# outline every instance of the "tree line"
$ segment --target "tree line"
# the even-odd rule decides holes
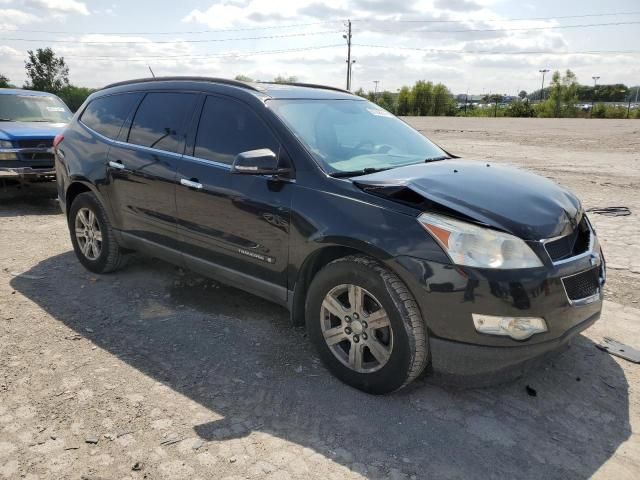
[[[605,105],[601,102],[618,102],[622,103],[634,101],[636,94],[640,87],[628,87],[622,84],[606,85],[591,87],[579,84],[576,75],[569,69],[563,73],[555,71],[547,88],[528,94],[523,90],[514,98],[499,94],[486,95],[482,98],[483,108],[468,102],[465,94],[457,97],[462,101],[456,101],[448,88],[444,84],[421,81],[416,82],[413,87],[403,86],[396,94],[388,91],[376,92],[365,92],[361,88],[355,93],[373,102],[397,115],[436,116],[528,117],[559,118],[591,117],[596,118],[640,118],[640,108],[630,109],[630,105],[624,106]],[[585,108],[583,104],[589,104],[594,101],[593,109]]]
[[[640,118],[640,108],[633,109],[606,105],[598,103],[588,113],[580,103],[590,102],[622,102],[634,100],[640,87],[630,88],[622,84],[591,86],[581,85],[571,69],[562,73],[555,71],[547,88],[529,93],[521,91],[515,99],[505,104],[505,95],[494,94],[485,96],[482,101],[492,107],[478,108],[466,101],[463,108],[444,84],[419,79],[412,87],[404,86],[397,91],[366,92],[361,88],[354,93],[375,103],[394,114],[402,116],[457,116],[566,117],[590,116],[597,118]],[[25,67],[27,80],[22,88],[48,92],[58,95],[74,112],[95,89],[71,85],[69,81],[69,69],[63,57],[58,57],[50,47],[27,52]],[[272,80],[277,83],[297,83],[297,77],[279,75]],[[0,87],[12,87],[10,80],[0,73]],[[238,75],[235,80],[246,81],[255,81],[248,76]]]

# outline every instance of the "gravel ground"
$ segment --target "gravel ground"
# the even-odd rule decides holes
[[[24,189],[0,188],[0,478],[56,479],[365,478],[638,478],[640,474],[640,367],[597,350],[593,343],[608,335],[640,348],[640,221],[640,148],[637,121],[423,118],[408,121],[455,154],[523,166],[560,182],[579,194],[586,207],[627,205],[634,214],[615,218],[592,215],[610,267],[603,319],[577,338],[570,350],[514,383],[483,389],[461,389],[439,385],[424,377],[402,392],[386,397],[371,397],[338,383],[317,361],[302,329],[291,329],[284,309],[153,259],[135,257],[123,272],[98,277],[81,268],[73,255],[64,219],[57,208],[51,184]]]

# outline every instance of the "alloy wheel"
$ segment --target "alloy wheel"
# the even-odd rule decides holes
[[[336,358],[349,368],[360,373],[369,373],[379,370],[389,361],[393,348],[393,333],[388,315],[378,300],[367,290],[359,286],[351,284],[343,284],[335,287],[326,294],[321,306],[320,319],[323,336],[327,345]]]
[[[75,234],[78,245],[83,255],[88,259],[94,261],[99,257],[102,250],[102,233],[96,216],[94,212],[88,208],[82,208],[77,211],[75,222]]]

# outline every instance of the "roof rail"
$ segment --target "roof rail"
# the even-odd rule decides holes
[[[151,82],[164,81],[189,81],[217,83],[239,87],[257,91],[262,91],[258,87],[249,83],[236,80],[210,77],[188,76],[166,76],[164,77],[152,77],[135,79],[113,83],[105,86],[102,89],[126,85]]]
[[[277,82],[258,82],[256,83],[279,85],[285,85],[303,87],[322,89],[336,91],[353,95],[353,93],[347,90],[336,87],[329,86],[317,84],[308,83],[292,82],[285,82],[281,83]]]

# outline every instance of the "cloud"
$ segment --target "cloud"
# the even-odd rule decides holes
[[[483,8],[483,6],[477,3],[472,0],[434,0],[434,6],[439,9],[462,12],[466,12],[479,10]]]
[[[30,13],[15,9],[0,9],[0,29],[5,30],[16,30],[19,26],[31,23],[35,23],[42,20],[41,18]]]
[[[337,18],[335,19],[346,18],[349,16],[349,10],[342,8],[338,8],[327,5],[323,3],[315,2],[297,10],[302,15],[320,19]]]
[[[396,14],[415,12],[415,7],[418,2],[415,0],[408,0],[397,2],[386,0],[353,0],[349,2],[351,7],[358,10],[374,14]]]
[[[74,14],[89,15],[89,11],[85,3],[75,0],[23,0],[21,3],[26,6],[32,7],[41,10],[46,10],[58,13],[69,14]]]

